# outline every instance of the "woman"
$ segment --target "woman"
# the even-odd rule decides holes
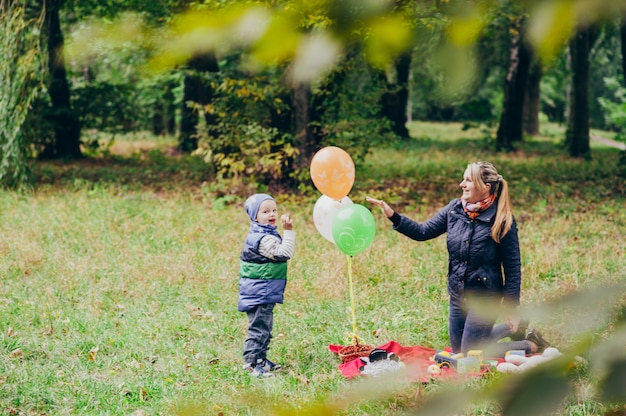
[[[535,329],[525,331],[514,311],[519,304],[521,280],[521,262],[517,226],[512,211],[507,181],[502,178],[492,164],[487,162],[475,162],[468,165],[461,182],[462,196],[452,201],[432,218],[421,224],[397,213],[385,201],[367,197],[367,201],[380,207],[385,216],[391,220],[395,230],[416,241],[425,241],[447,233],[447,247],[449,255],[448,271],[449,315],[449,335],[453,353],[467,353],[470,349],[485,348],[487,343],[493,343],[508,335],[515,341],[491,345],[489,351],[495,356],[503,356],[507,350],[525,350],[527,354],[540,352],[549,345]],[[485,302],[495,302],[507,310],[507,323],[494,326],[496,316],[486,316],[483,310],[493,305]]]

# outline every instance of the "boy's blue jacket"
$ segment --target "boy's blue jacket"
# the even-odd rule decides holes
[[[256,223],[251,223],[250,231],[247,236],[242,249],[240,260],[240,269],[238,311],[243,312],[248,311],[261,304],[268,304],[283,303],[287,274],[287,259],[281,259],[273,260],[260,254],[258,250],[261,238],[272,235],[282,240],[275,227],[260,225]]]

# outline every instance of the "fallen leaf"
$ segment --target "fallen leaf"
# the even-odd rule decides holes
[[[89,351],[88,358],[89,361],[94,361],[96,357],[100,347],[96,346]]]

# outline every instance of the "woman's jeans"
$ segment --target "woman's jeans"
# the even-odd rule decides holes
[[[501,339],[511,335],[510,327],[505,323],[495,325],[496,316],[489,317],[471,310],[466,310],[466,304],[465,299],[451,297],[449,309],[449,333],[451,346],[454,353],[459,353],[467,354],[467,352],[474,349],[483,350],[485,357],[504,357],[506,352],[510,350],[525,350],[526,354],[531,353],[529,341],[497,342]]]

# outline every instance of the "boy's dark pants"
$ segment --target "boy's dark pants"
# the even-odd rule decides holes
[[[273,311],[275,304],[263,304],[257,306],[251,310],[246,312],[249,324],[248,329],[248,336],[244,343],[243,352],[244,361],[248,363],[256,364],[258,360],[265,360],[267,352],[272,336],[271,334],[273,326]]]

